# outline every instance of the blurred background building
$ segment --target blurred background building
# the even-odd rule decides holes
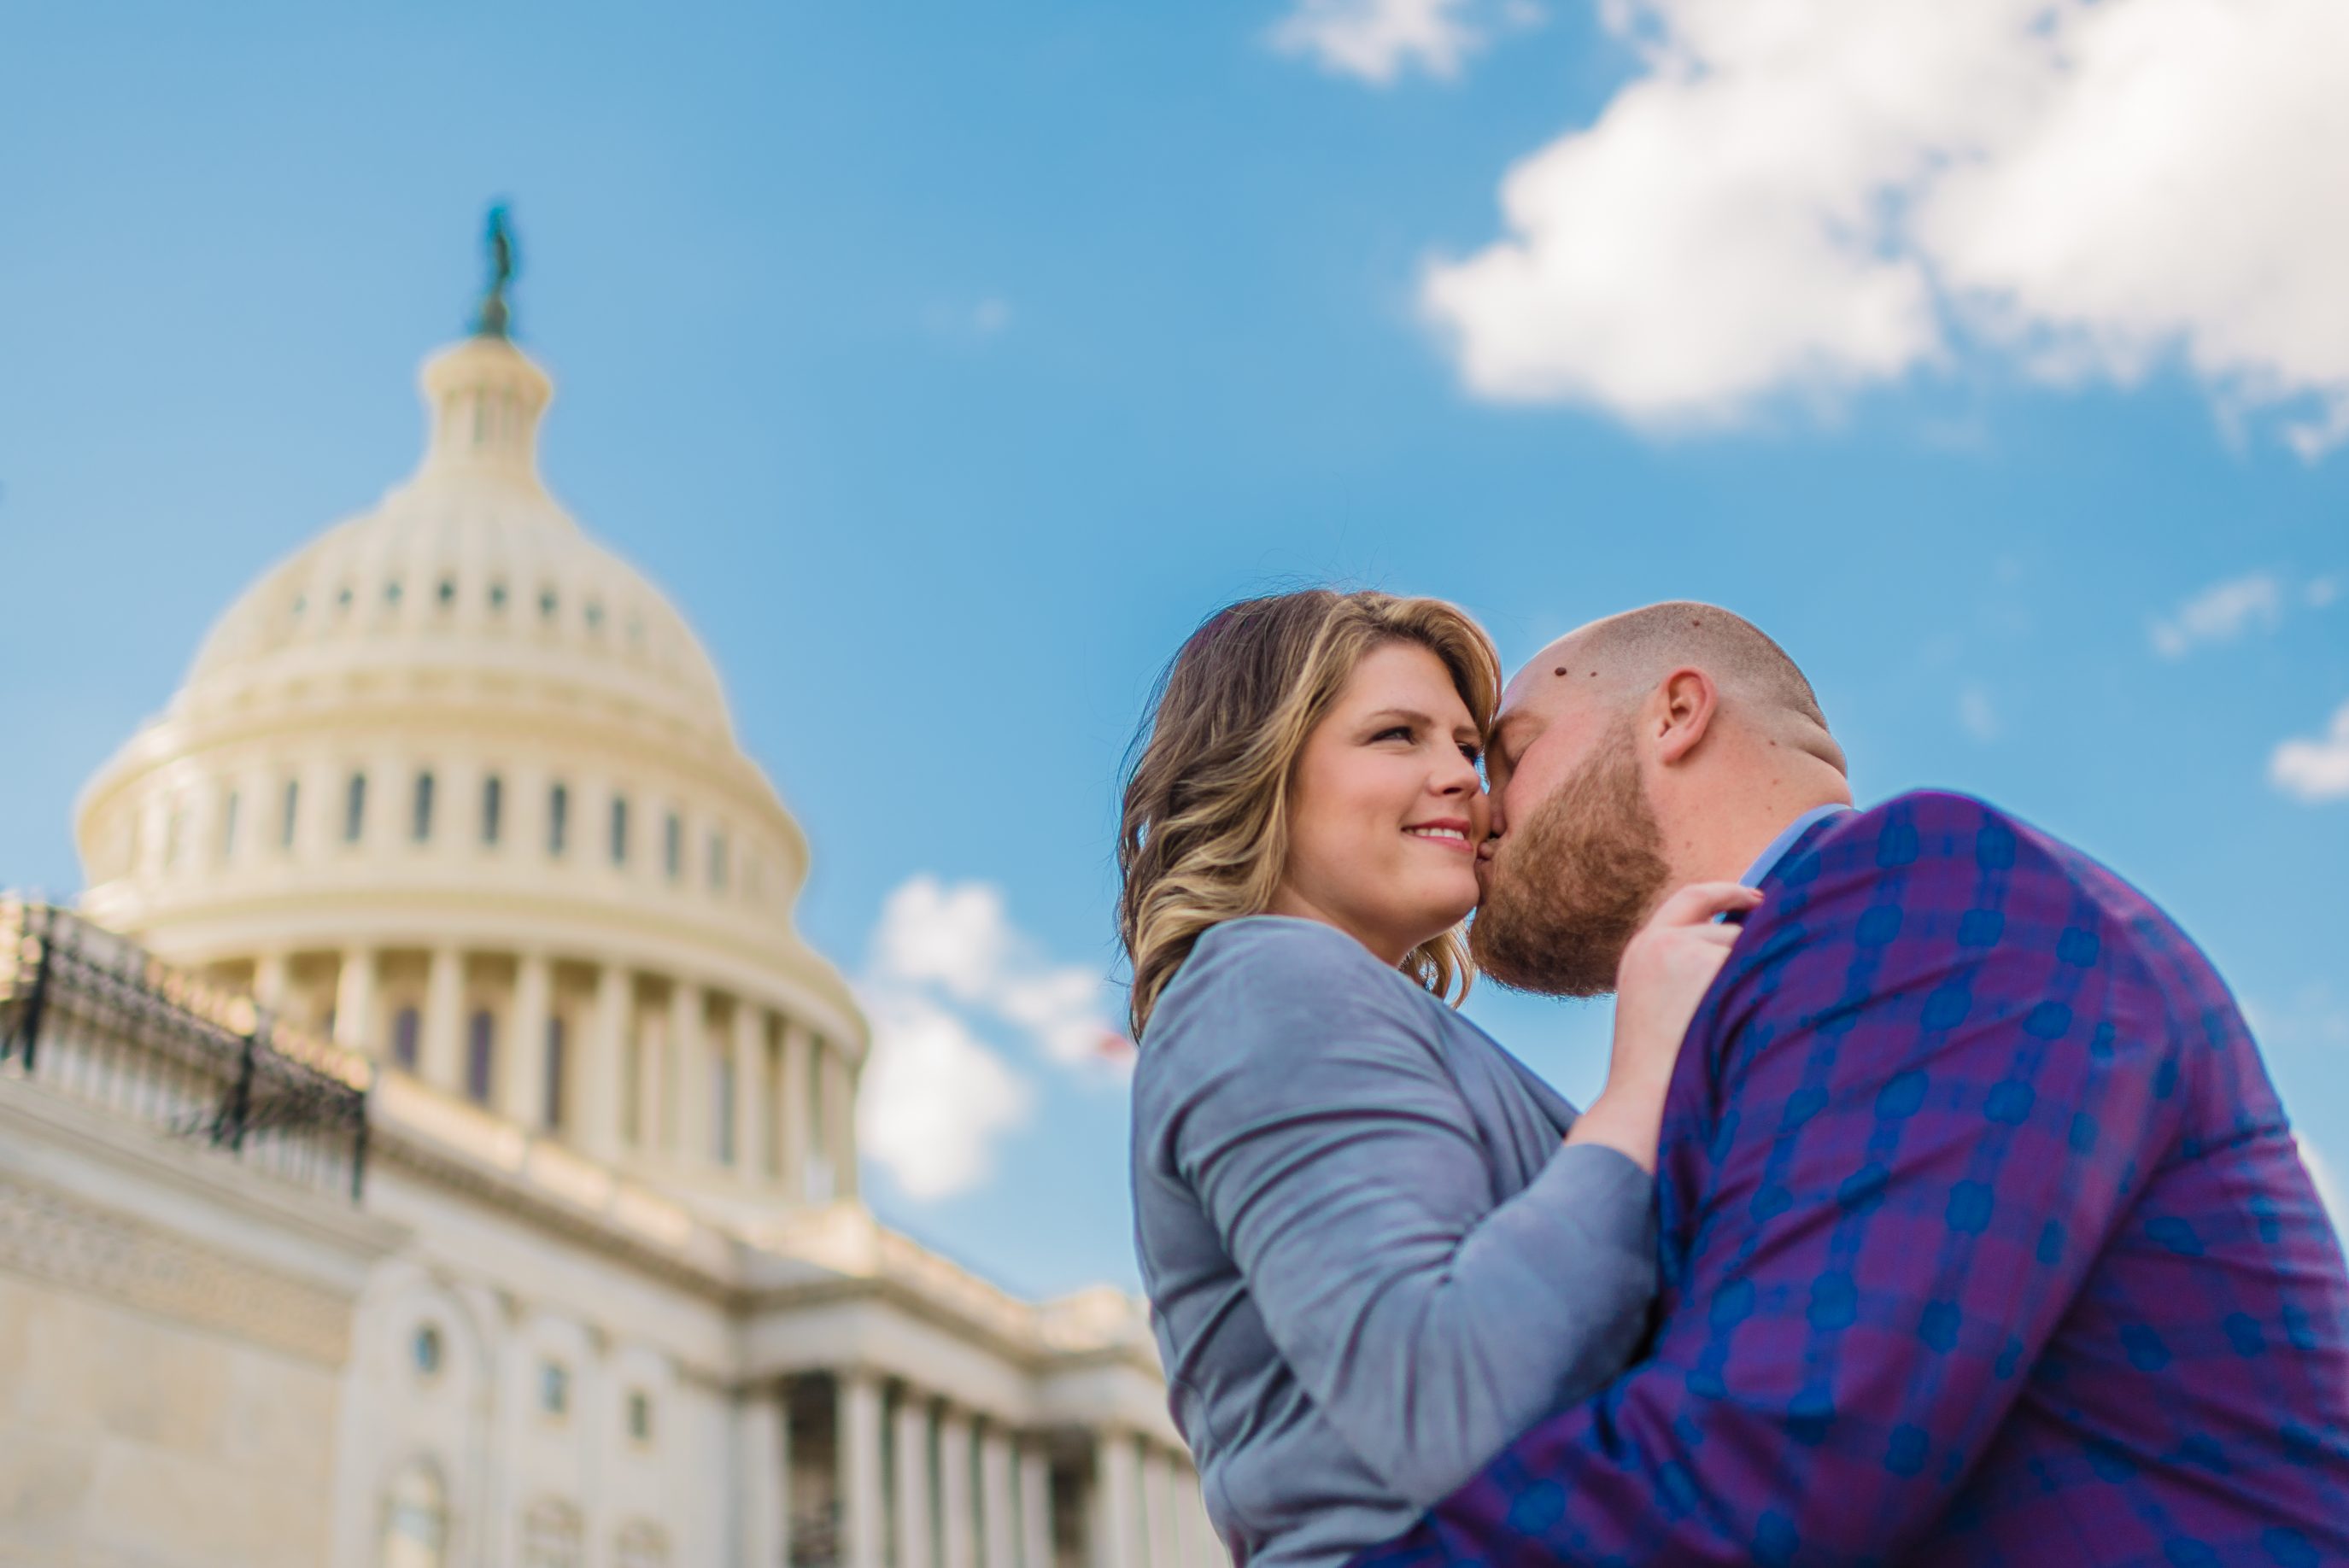
[[[506,333],[502,265],[475,335],[425,364],[429,442],[415,476],[266,572],[217,622],[178,694],[89,782],[76,823],[88,887],[76,913],[16,900],[0,913],[0,1381],[16,1390],[0,1407],[0,1556],[8,1562],[678,1568],[1206,1568],[1220,1556],[1174,1430],[1141,1304],[1108,1287],[1047,1303],[1021,1301],[876,1222],[858,1201],[854,1107],[868,1032],[850,987],[793,928],[810,848],[765,775],[738,747],[719,675],[683,616],[641,575],[585,534],[540,483],[533,443],[552,383]]]

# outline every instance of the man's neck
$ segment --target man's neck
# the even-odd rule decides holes
[[[1716,831],[1688,843],[1686,857],[1677,868],[1679,882],[1740,881],[1793,825],[1822,807],[1852,805],[1849,789],[1838,774],[1831,781],[1819,780],[1807,789],[1774,789],[1736,814],[1734,821],[1722,822]]]

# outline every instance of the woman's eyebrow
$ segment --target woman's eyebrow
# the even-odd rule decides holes
[[[1425,714],[1405,708],[1390,708],[1377,711],[1365,717],[1362,722],[1367,725],[1384,724],[1401,721],[1423,728],[1437,727],[1434,720]]]

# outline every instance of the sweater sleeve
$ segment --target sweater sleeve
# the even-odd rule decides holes
[[[1596,1146],[1560,1147],[1532,1185],[1496,1203],[1489,1161],[1428,1009],[1341,933],[1299,922],[1264,921],[1226,936],[1212,973],[1143,1052],[1154,1091],[1143,1097],[1164,1160],[1192,1190],[1239,1271],[1281,1357],[1341,1437],[1402,1498],[1422,1508],[1444,1496],[1526,1426],[1612,1378],[1637,1346],[1655,1284],[1651,1178],[1619,1152]]]

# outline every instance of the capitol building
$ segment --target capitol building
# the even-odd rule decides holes
[[[74,821],[88,886],[75,908],[0,901],[0,1562],[306,1568],[1206,1568],[1224,1562],[1175,1431],[1142,1304],[1107,1286],[1047,1303],[1022,1300],[879,1224],[857,1197],[856,1102],[869,1032],[850,986],[793,925],[812,848],[762,770],[738,745],[719,675],[678,607],[569,517],[540,480],[534,446],[553,384],[508,335],[498,294],[479,332],[424,364],[427,447],[413,477],[264,572],[215,623],[175,695],[89,780]]]

